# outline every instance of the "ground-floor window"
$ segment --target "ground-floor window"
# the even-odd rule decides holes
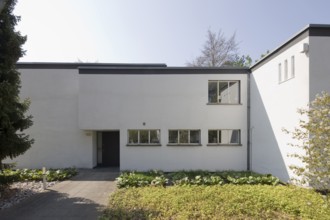
[[[148,130],[142,129],[144,130],[128,130],[128,145],[159,145],[160,143],[160,130],[158,129],[154,129]]]
[[[240,130],[236,129],[219,129],[215,130],[209,130],[208,133],[208,144],[213,145],[240,145]]]
[[[200,130],[169,130],[169,145],[181,145],[179,144],[186,145],[197,145],[201,143],[200,138]]]

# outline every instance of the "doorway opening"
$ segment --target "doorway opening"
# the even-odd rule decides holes
[[[120,165],[120,132],[118,131],[104,131],[100,132],[97,132],[97,165],[100,167],[119,167]]]

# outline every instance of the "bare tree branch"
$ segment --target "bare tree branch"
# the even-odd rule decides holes
[[[218,31],[218,33],[213,32],[210,30],[208,30],[207,35],[207,40],[205,43],[201,52],[202,54],[190,62],[187,63],[187,66],[198,67],[219,67],[225,64],[225,63],[232,62],[238,54],[238,42],[236,44],[235,33],[227,40],[221,30]]]

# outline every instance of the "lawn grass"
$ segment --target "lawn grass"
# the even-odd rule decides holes
[[[201,219],[321,219],[323,220],[330,219],[329,199],[327,200],[319,194],[312,190],[289,186],[251,185],[238,185],[229,184],[220,186],[182,186],[160,187],[147,187],[120,189],[115,192],[110,198],[109,205],[101,219]]]

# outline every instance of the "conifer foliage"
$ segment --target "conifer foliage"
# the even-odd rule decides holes
[[[19,97],[20,87],[21,89],[20,74],[16,69],[16,63],[20,57],[24,56],[24,51],[22,49],[22,45],[26,42],[26,37],[21,35],[19,32],[15,31],[15,26],[20,19],[20,17],[13,15],[14,6],[16,5],[16,0],[5,0],[4,5],[0,13],[0,168],[2,168],[1,161],[8,157],[13,158],[22,154],[32,146],[34,140],[30,138],[27,134],[23,133],[23,131],[32,125],[32,116],[26,116],[25,114],[28,109],[30,104],[28,99],[21,101]]]

